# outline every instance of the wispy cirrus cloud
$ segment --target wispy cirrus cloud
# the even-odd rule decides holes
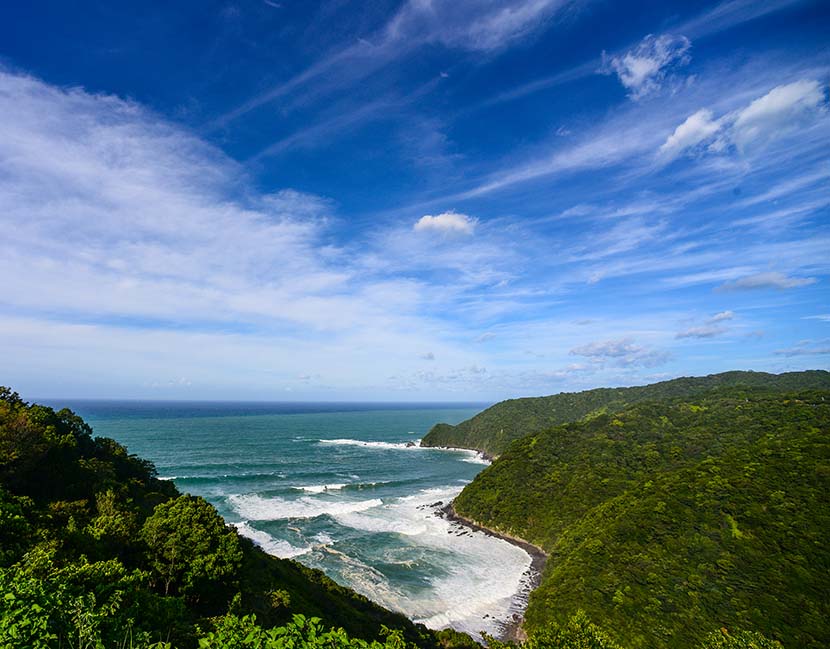
[[[679,25],[677,29],[693,38],[700,38],[727,30],[741,24],[749,22],[770,14],[783,11],[804,3],[804,0],[770,0],[763,2],[758,2],[754,0],[726,0]]]
[[[745,276],[723,284],[718,289],[722,291],[737,291],[770,289],[781,290],[798,288],[814,284],[817,280],[811,277],[792,277],[779,272],[772,271],[768,272],[763,272]]]
[[[708,323],[713,324],[731,320],[735,318],[735,314],[732,310],[728,310],[717,313],[710,317],[707,321]]]
[[[476,52],[496,52],[542,28],[561,11],[574,4],[576,0],[510,0],[503,2],[488,0],[483,2],[439,0],[432,2],[407,0],[376,32],[349,44],[321,59],[293,77],[255,96],[213,120],[210,128],[221,128],[252,111],[272,102],[303,91],[313,85],[312,92],[316,95],[349,86],[423,46],[434,45]]]
[[[830,354],[830,347],[827,340],[819,341],[805,340],[790,348],[776,350],[775,354],[781,356],[789,357],[808,356],[818,356]]]
[[[727,330],[722,327],[708,325],[702,326],[692,327],[676,334],[675,338],[679,339],[690,338],[702,339],[711,338],[724,334]]]
[[[675,26],[672,31],[677,34],[684,34],[690,38],[703,38],[770,14],[788,9],[804,2],[804,0],[778,0],[771,2],[757,2],[753,0],[727,0]],[[608,71],[606,67],[611,60],[623,58],[626,52],[636,51],[637,43],[623,48],[617,53],[603,52],[601,56],[584,61],[567,70],[526,82],[511,89],[497,94],[472,106],[469,110],[474,110],[523,98],[536,93],[585,78],[603,70]],[[611,73],[617,73],[611,68]]]

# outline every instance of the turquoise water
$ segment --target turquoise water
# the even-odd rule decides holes
[[[522,549],[478,533],[470,533],[436,515],[441,503],[448,502],[487,464],[472,452],[417,447],[418,441],[435,422],[457,423],[480,411],[483,405],[274,404],[135,402],[83,402],[53,404],[72,408],[93,426],[95,434],[114,438],[134,453],[154,461],[160,476],[174,481],[181,491],[205,496],[233,526],[269,553],[324,570],[333,579],[436,629],[449,626],[472,633],[499,633],[504,622],[522,607],[517,594],[531,559]]]

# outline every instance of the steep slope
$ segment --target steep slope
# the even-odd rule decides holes
[[[633,648],[692,647],[715,628],[752,628],[783,642],[787,648],[830,646],[830,507],[830,391],[783,394],[724,387],[692,400],[676,399],[639,403],[614,414],[556,427],[516,440],[505,453],[466,487],[453,504],[458,513],[495,530],[525,538],[551,553],[541,584],[531,596],[525,626],[532,632],[553,621],[562,623],[581,608],[620,645]]]
[[[579,420],[585,417],[605,413],[613,413],[639,401],[679,397],[691,397],[718,387],[737,386],[775,390],[830,389],[830,372],[818,370],[773,375],[760,372],[736,371],[700,377],[685,377],[649,385],[625,388],[601,388],[575,393],[561,393],[553,396],[512,399],[494,405],[471,418],[454,426],[443,423],[436,424],[422,440],[421,446],[442,446],[475,449],[491,455],[500,455],[513,440],[549,427]]]

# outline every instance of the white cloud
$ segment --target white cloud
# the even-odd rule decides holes
[[[729,310],[717,313],[708,319],[708,322],[712,324],[725,321],[732,320],[735,316],[734,311]]]
[[[830,354],[830,347],[817,346],[813,341],[802,341],[794,347],[777,350],[773,353],[777,355],[788,357],[825,355]]]
[[[711,338],[722,334],[726,331],[724,328],[715,326],[699,326],[697,327],[693,327],[676,334],[675,338],[679,339],[690,338]]]
[[[408,0],[386,27],[384,35],[387,42],[407,44],[414,42],[437,42],[449,47],[455,47],[478,51],[497,50],[541,27],[558,11],[572,3],[567,0],[486,0],[474,2],[459,0]]]
[[[710,151],[721,152],[732,146],[744,152],[751,148],[758,148],[769,142],[810,124],[826,111],[824,89],[818,81],[803,79],[792,83],[777,86],[762,96],[757,98],[741,109],[716,118],[710,109],[701,109],[691,115],[673,131],[660,147],[658,153],[663,159],[670,160],[696,147],[707,146]]]
[[[402,4],[397,12],[373,34],[353,41],[284,82],[250,99],[216,119],[212,126],[221,127],[249,112],[282,97],[308,94],[320,96],[352,86],[376,71],[424,46],[433,45],[482,52],[498,51],[544,27],[559,13],[580,0],[408,0]]]
[[[437,215],[424,215],[414,224],[413,229],[417,232],[435,232],[446,235],[453,234],[471,235],[473,232],[477,223],[477,219],[464,214],[452,211],[448,211]]]
[[[792,83],[776,87],[765,95],[755,100],[737,114],[732,127],[732,139],[740,150],[752,144],[765,142],[786,132],[794,130],[813,117],[825,104],[824,89],[818,81],[803,79]]]
[[[765,0],[761,3],[757,0],[726,0],[687,21],[680,26],[679,31],[688,34],[693,38],[707,36],[730,28],[735,26],[787,8],[803,0]]]
[[[779,272],[762,272],[743,277],[724,284],[719,287],[720,290],[729,291],[752,290],[757,289],[773,289],[782,290],[801,287],[813,284],[817,281],[814,277],[791,277]]]
[[[688,63],[690,59],[689,50],[692,44],[685,36],[666,34],[656,36],[649,34],[637,46],[620,56],[609,56],[603,52],[603,64],[601,71],[607,74],[616,73],[620,81],[633,99],[640,99],[660,89],[672,69]]]
[[[664,351],[635,344],[631,338],[622,338],[613,340],[597,341],[580,346],[571,349],[570,354],[590,358],[596,362],[602,364],[608,362],[620,367],[652,367],[666,363],[669,359],[669,354]]]
[[[660,147],[660,154],[666,158],[671,159],[677,157],[680,153],[698,145],[702,142],[709,140],[721,127],[720,121],[713,119],[712,111],[705,109],[701,109],[691,115],[681,124],[675,130]]]

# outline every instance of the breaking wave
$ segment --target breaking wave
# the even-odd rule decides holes
[[[349,513],[365,511],[383,504],[380,499],[373,499],[360,501],[322,500],[311,497],[303,497],[293,500],[289,500],[277,497],[267,498],[254,494],[243,495],[235,494],[227,497],[227,501],[234,511],[243,518],[249,520],[279,520],[291,518],[313,518],[325,515],[335,516]]]
[[[423,450],[424,447],[419,447],[420,440],[415,440],[407,442],[393,443],[395,442],[369,441],[350,439],[321,439],[318,443],[325,444],[347,446],[354,446],[390,450]]]
[[[293,558],[307,553],[313,548],[309,547],[300,548],[295,546],[284,540],[275,538],[266,532],[254,528],[246,521],[234,524],[239,534],[249,539],[262,549],[267,553],[282,558]]]

